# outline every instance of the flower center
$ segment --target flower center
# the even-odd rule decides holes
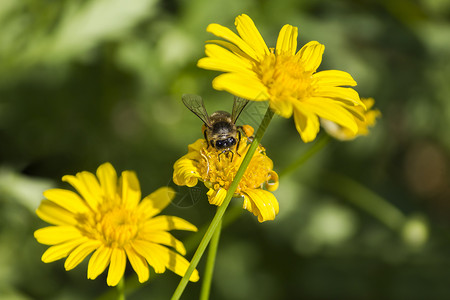
[[[104,238],[107,244],[111,244],[111,246],[123,246],[131,240],[136,236],[138,230],[137,225],[138,221],[135,215],[131,212],[127,210],[120,208],[115,208],[104,215],[102,220],[99,225]]]
[[[299,56],[292,55],[285,53],[276,55],[272,53],[264,57],[264,59],[255,67],[255,70],[263,84],[267,87],[271,96],[283,99],[301,99],[307,97],[311,92],[310,90],[312,78],[312,72],[306,72],[303,65],[299,60]]]
[[[245,138],[242,138],[238,152],[233,154],[233,160],[231,160],[232,154],[227,155],[216,150],[211,147],[201,149],[200,153],[203,159],[199,162],[199,170],[203,180],[208,187],[217,191],[221,188],[228,189],[236,174],[249,147]],[[264,148],[259,146],[254,155],[236,190],[236,195],[247,189],[253,189],[261,187],[265,183],[267,183],[271,176],[271,170],[273,166],[272,161],[264,153]]]
[[[79,218],[79,226],[81,231],[87,236],[94,239],[103,241],[106,246],[113,247],[122,247],[135,238],[139,232],[140,224],[142,223],[141,218],[138,217],[134,211],[130,211],[123,207],[118,206],[103,210],[99,209],[99,211],[91,215],[84,215]]]

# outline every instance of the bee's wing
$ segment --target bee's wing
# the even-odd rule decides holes
[[[264,115],[267,110],[269,105],[267,101],[249,101],[248,105],[247,105],[239,118],[239,123],[252,126],[252,127],[257,128],[259,127]]]
[[[206,110],[202,99],[200,96],[191,94],[185,94],[182,96],[182,100],[186,107],[190,110],[196,115],[209,127],[210,127],[210,119],[208,114]]]
[[[249,102],[249,100],[235,96],[234,101],[232,112],[232,122],[235,124],[241,113]]]

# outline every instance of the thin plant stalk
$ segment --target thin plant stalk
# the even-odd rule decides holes
[[[210,291],[213,275],[214,270],[215,262],[220,236],[222,224],[222,219],[219,223],[217,228],[213,235],[213,236],[209,245],[208,257],[207,258],[206,265],[203,278],[202,286],[200,296],[200,300],[209,300]]]
[[[293,172],[297,169],[307,161],[321,150],[329,143],[330,139],[329,135],[326,134],[322,134],[317,140],[309,149],[296,160],[280,172],[279,173],[279,177],[283,177]]]
[[[225,198],[221,206],[217,209],[216,213],[196,251],[186,272],[175,291],[171,299],[174,300],[179,300],[188,282],[191,275],[198,264],[204,252],[223,216],[237,188],[239,183],[247,168],[270,122],[274,114],[269,107],[259,127],[255,137],[235,176],[235,177],[228,190]]]
[[[118,293],[117,300],[125,300],[125,282],[124,277],[122,277],[117,286],[117,291]]]

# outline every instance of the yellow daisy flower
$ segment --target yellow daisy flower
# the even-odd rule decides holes
[[[141,201],[140,185],[135,173],[131,171],[124,171],[119,179],[111,163],[104,163],[97,170],[97,178],[94,174],[85,171],[73,175],[66,175],[61,179],[72,185],[80,194],[64,189],[51,189],[44,192],[46,199],[42,201],[36,212],[41,219],[53,225],[35,231],[34,235],[38,242],[50,246],[42,256],[42,262],[49,263],[66,257],[64,268],[69,271],[81,263],[89,254],[93,253],[89,260],[87,275],[88,279],[94,279],[104,271],[108,265],[107,285],[116,286],[124,274],[127,256],[141,283],[149,279],[149,265],[158,273],[163,273],[166,268],[181,276],[186,272],[189,262],[179,254],[165,246],[170,246],[183,255],[187,252],[183,244],[167,231],[172,230],[182,230],[197,231],[196,227],[183,219],[173,216],[157,215],[168,205],[174,196],[174,191],[166,187],[162,187],[146,197]],[[200,278],[196,269],[189,280],[196,281]]]
[[[363,121],[355,117],[355,121],[358,127],[358,130],[356,134],[353,133],[348,129],[328,120],[321,119],[321,125],[329,135],[339,140],[345,141],[352,140],[361,135],[368,135],[369,131],[368,127],[373,127],[376,122],[376,118],[381,117],[381,112],[377,109],[371,109],[375,102],[373,98],[360,98],[367,108],[367,112],[361,107],[357,107],[361,114],[365,115],[365,120]]]
[[[227,28],[218,24],[211,24],[207,27],[207,31],[223,39],[209,41],[205,48],[206,57],[198,60],[198,66],[205,69],[221,71],[226,73],[216,77],[213,81],[213,87],[218,90],[224,90],[243,98],[256,101],[269,100],[270,106],[276,113],[286,118],[293,116],[297,130],[304,141],[308,142],[314,140],[320,128],[319,117],[327,119],[347,128],[355,135],[358,130],[354,115],[364,121],[364,116],[357,110],[358,105],[364,107],[357,92],[347,86],[357,86],[351,75],[343,71],[331,70],[316,72],[321,62],[325,46],[315,41],[309,42],[297,52],[297,42],[298,28],[287,24],[280,31],[275,48],[268,48],[250,16],[243,14],[236,18],[235,23],[239,36]]]
[[[198,180],[202,181],[209,190],[207,194],[210,204],[220,206],[223,202],[229,187],[235,176],[249,148],[246,137],[242,137],[237,152],[232,155],[227,155],[218,151],[212,147],[208,147],[208,143],[204,139],[200,139],[188,146],[188,153],[175,162],[173,178],[174,183],[181,186],[185,185],[189,187],[195,186],[198,182]],[[259,222],[273,220],[278,213],[279,209],[278,201],[270,191],[275,191],[279,185],[277,173],[273,171],[273,162],[265,153],[265,149],[259,145],[236,190],[235,196],[244,196],[243,208],[248,210],[258,217]],[[268,191],[264,190],[264,186]]]

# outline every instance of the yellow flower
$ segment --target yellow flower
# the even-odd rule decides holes
[[[329,135],[339,140],[346,141],[351,140],[361,135],[368,135],[369,132],[368,127],[372,127],[375,125],[377,116],[378,117],[382,115],[378,109],[371,109],[375,102],[373,98],[360,98],[367,108],[367,111],[364,111],[362,107],[357,107],[361,114],[365,115],[365,120],[363,121],[355,117],[355,121],[358,127],[358,130],[356,134],[353,133],[349,130],[331,121],[327,120],[321,119],[321,125]]]
[[[235,23],[239,36],[227,28],[218,24],[210,24],[206,30],[225,40],[212,40],[205,47],[206,57],[198,60],[198,67],[225,72],[213,79],[213,87],[218,90],[225,90],[237,96],[251,100],[260,101],[269,100],[270,106],[276,113],[286,118],[294,116],[296,127],[303,140],[307,142],[314,140],[320,128],[319,117],[329,120],[349,129],[352,133],[356,133],[358,129],[353,115],[357,115],[362,121],[364,118],[356,107],[364,106],[355,90],[348,87],[357,85],[351,75],[343,71],[331,70],[316,72],[321,62],[325,46],[315,41],[309,42],[297,52],[297,44],[298,28],[286,24],[280,31],[275,48],[268,48],[259,32],[249,16],[242,14],[236,18]]]
[[[67,175],[61,179],[72,185],[80,194],[64,189],[51,189],[44,192],[46,199],[42,201],[36,212],[41,219],[53,225],[35,231],[34,235],[38,242],[50,246],[42,256],[42,262],[49,263],[67,257],[65,261],[65,270],[70,270],[77,266],[90,254],[94,252],[89,261],[87,275],[88,279],[94,279],[109,266],[107,285],[116,286],[124,274],[127,256],[141,283],[149,279],[149,265],[158,273],[163,273],[166,268],[181,276],[185,274],[189,263],[184,257],[164,246],[170,246],[183,255],[187,252],[183,244],[167,231],[172,230],[183,230],[196,231],[197,227],[182,219],[174,216],[156,215],[168,205],[174,196],[174,191],[166,187],[162,187],[146,197],[141,201],[140,185],[135,173],[131,171],[124,171],[119,179],[111,163],[104,163],[97,170],[97,176],[86,171],[75,174],[77,176]],[[189,280],[196,281],[200,278],[196,270]]]
[[[219,206],[222,204],[226,195],[230,185],[234,178],[249,148],[246,138],[242,136],[237,153],[227,155],[218,151],[212,147],[208,147],[207,143],[203,138],[188,146],[188,153],[175,162],[173,178],[174,183],[181,186],[184,185],[191,187],[195,186],[198,182],[198,180],[202,181],[209,190],[207,194],[210,203]],[[243,208],[248,210],[258,217],[259,222],[273,220],[278,213],[279,209],[278,201],[270,191],[275,191],[278,187],[278,177],[277,173],[273,171],[273,164],[270,158],[266,156],[264,148],[259,145],[236,190],[235,196],[244,196]],[[264,190],[264,186],[268,191]]]

